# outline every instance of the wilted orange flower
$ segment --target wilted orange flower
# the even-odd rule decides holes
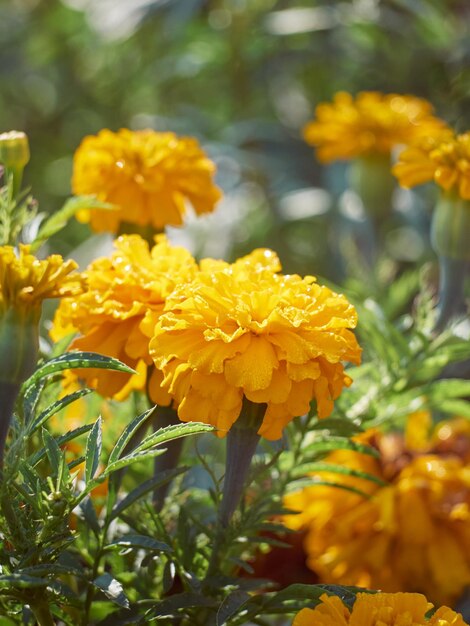
[[[470,200],[470,131],[456,136],[452,131],[448,130],[434,136],[423,138],[400,153],[398,163],[393,167],[392,172],[398,179],[401,185],[408,188],[428,182],[433,181],[446,191],[453,191],[463,199]]]
[[[78,273],[74,272],[77,266],[75,262],[71,260],[64,261],[60,255],[52,255],[41,261],[31,253],[29,245],[20,245],[17,252],[12,246],[0,246],[0,317],[10,308],[18,312],[35,316],[38,320],[41,313],[41,305],[44,299],[61,298],[78,294],[82,288],[82,281]]]
[[[93,136],[86,136],[75,153],[72,186],[74,194],[95,195],[99,201],[110,203],[116,206],[115,210],[95,209],[78,211],[77,216],[78,221],[89,222],[94,231],[107,231],[116,233],[123,222],[141,226],[150,226],[160,231],[166,225],[181,225],[188,201],[197,214],[210,213],[221,196],[221,191],[212,181],[216,166],[206,155],[194,138],[178,136],[171,132],[157,132],[150,130],[134,131],[122,129],[115,133],[106,129]]]
[[[316,147],[318,159],[322,162],[327,163],[340,159],[352,159],[360,156],[377,155],[390,155],[392,149],[399,144],[407,145],[418,137],[426,136],[439,130],[445,124],[433,115],[433,107],[425,100],[409,95],[385,94],[377,92],[361,92],[355,97],[345,92],[340,92],[335,95],[332,103],[321,103],[316,108],[314,120],[304,127],[304,137],[307,143]]]
[[[148,348],[149,338],[141,331],[141,325],[145,322],[153,326],[163,308],[165,300],[177,284],[183,283],[192,278],[197,270],[196,263],[188,251],[180,247],[172,247],[163,235],[156,237],[156,243],[150,251],[148,243],[137,235],[120,236],[115,242],[116,251],[108,258],[100,258],[94,261],[83,274],[87,288],[79,298],[63,300],[57,311],[51,335],[55,340],[73,332],[80,332],[79,336],[71,344],[70,349],[93,351],[117,358],[137,371],[136,375],[106,370],[80,370],[80,376],[91,386],[107,397],[123,398],[134,389],[143,389],[147,386],[152,400],[160,404],[170,404],[170,397],[160,388],[161,374],[153,368],[150,380],[146,382],[148,365],[152,364]]]
[[[292,626],[467,626],[460,614],[445,606],[440,608],[427,620],[426,614],[433,606],[423,595],[415,593],[358,593],[352,609],[348,608],[339,597],[323,594],[320,599],[322,603],[313,609],[306,608],[300,611],[294,619]]]
[[[353,492],[329,486],[313,486],[285,498],[285,506],[301,513],[286,518],[288,527],[308,530],[305,546],[308,564],[319,576],[321,582],[354,585],[391,591],[416,591],[424,593],[434,602],[453,604],[470,581],[470,473],[468,465],[470,448],[470,425],[462,419],[441,423],[428,437],[427,446],[423,445],[422,433],[407,433],[406,441],[414,443],[408,448],[401,434],[382,435],[374,431],[367,432],[364,439],[379,449],[380,459],[352,451],[334,451],[326,461],[371,474],[390,484],[383,486],[359,477],[321,472],[317,478],[358,489],[372,497],[366,498]],[[412,417],[412,429],[423,427],[422,413]]]
[[[267,408],[258,433],[268,439],[279,439],[285,425],[295,417],[308,412],[311,400],[315,398],[319,417],[325,417],[331,413],[334,401],[352,380],[345,374],[341,361],[360,362],[360,349],[351,330],[357,323],[356,310],[345,298],[316,283],[314,277],[285,276],[276,272],[280,269],[278,257],[271,250],[258,250],[232,264],[208,260],[201,262],[201,270],[192,283],[179,288],[167,299],[164,313],[157,323],[150,345],[150,352],[157,366],[164,374],[163,386],[177,401],[179,418],[184,421],[201,421],[216,426],[219,436],[224,436],[239,416],[244,396],[253,403],[266,404]]]

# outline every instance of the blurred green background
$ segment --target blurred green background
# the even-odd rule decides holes
[[[335,245],[344,227],[344,214],[340,220],[337,200],[346,187],[345,165],[322,167],[315,161],[313,150],[302,141],[301,130],[319,101],[330,99],[336,91],[375,90],[413,94],[430,99],[440,115],[462,132],[470,127],[470,2],[466,0],[365,0],[316,2],[312,0],[26,0],[0,0],[0,132],[12,129],[27,131],[33,152],[26,176],[44,212],[58,209],[70,191],[72,156],[82,138],[103,128],[152,128],[197,136],[219,167],[217,180],[226,195],[217,212],[172,235],[202,254],[231,257],[259,245],[269,245],[279,252],[286,271],[314,272],[339,280],[346,270]],[[385,242],[390,255],[406,265],[427,257],[428,194],[399,195]],[[68,253],[88,236],[88,228],[73,221],[53,244],[61,253]],[[346,220],[360,222],[362,218],[346,214]]]

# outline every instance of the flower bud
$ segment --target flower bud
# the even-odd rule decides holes
[[[11,131],[1,134],[0,135],[0,161],[6,168],[17,169],[23,169],[30,160],[30,153],[27,135],[23,132],[15,131]]]

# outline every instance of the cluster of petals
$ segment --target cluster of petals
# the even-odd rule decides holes
[[[200,263],[200,270],[192,282],[177,289],[167,300],[164,313],[157,322],[150,345],[150,352],[158,369],[163,371],[163,386],[175,399],[180,419],[184,421],[201,421],[215,426],[219,436],[224,436],[239,416],[244,397],[253,403],[267,405],[258,433],[271,441],[280,438],[285,425],[295,417],[308,412],[314,398],[320,418],[328,416],[333,408],[333,402],[351,380],[345,373],[342,361],[359,363],[361,351],[351,330],[357,323],[356,311],[346,298],[315,282],[314,278],[279,274],[280,266],[277,256],[271,250],[256,250],[232,264],[221,261],[205,260]]]
[[[294,619],[292,626],[467,626],[463,620],[462,616],[446,606],[441,607],[428,619],[426,615],[433,605],[428,602],[425,596],[417,593],[358,593],[351,611],[339,597],[323,594],[320,599],[321,603],[313,609],[306,608],[300,611]]]
[[[333,102],[320,104],[316,107],[314,120],[307,124],[303,131],[306,142],[316,147],[318,159],[322,162],[327,163],[337,160],[380,154],[388,156],[396,145],[406,145],[420,137],[433,135],[445,124],[433,115],[433,108],[428,101],[410,95],[384,94],[377,92],[361,92],[354,97],[347,92],[339,92],[334,97]]]
[[[0,312],[4,313],[9,307],[21,312],[36,312],[39,316],[42,300],[53,298],[62,298],[79,294],[82,289],[82,279],[76,271],[77,264],[71,260],[64,261],[60,255],[51,255],[42,261],[32,254],[28,245],[20,245],[17,251],[13,246],[0,246]]]
[[[156,132],[151,130],[133,131],[123,128],[117,132],[104,129],[95,136],[86,136],[75,153],[72,186],[74,194],[93,195],[100,201],[115,205],[115,209],[83,209],[76,214],[79,221],[90,222],[92,229],[99,232],[105,231],[116,233],[124,222],[144,227],[149,226],[160,231],[165,225],[180,225],[189,203],[197,214],[210,213],[221,196],[221,191],[214,183],[215,166],[201,148],[196,139],[189,137],[179,137],[171,132]]]
[[[197,268],[196,263],[190,253],[184,248],[171,246],[164,235],[157,236],[155,245],[150,249],[148,243],[138,235],[124,235],[115,240],[115,250],[110,257],[103,257],[93,261],[83,274],[85,289],[79,297],[63,299],[57,310],[51,334],[54,341],[72,333],[79,333],[69,348],[100,353],[117,358],[137,371],[135,375],[105,370],[84,370],[79,372],[81,377],[104,396],[122,399],[133,389],[143,389],[147,386],[151,398],[160,404],[170,404],[170,398],[160,387],[161,378],[159,372],[151,368],[151,376],[147,378],[148,366],[152,364],[148,349],[148,338],[140,328],[144,323],[152,327],[163,309],[166,298],[178,283],[192,280]]]
[[[432,181],[447,192],[453,192],[464,200],[470,200],[470,132],[456,135],[450,130],[445,130],[437,135],[424,138],[410,146],[400,153],[398,162],[392,170],[402,186],[408,188]]]
[[[360,586],[392,592],[410,590],[423,593],[436,604],[453,604],[470,582],[470,426],[465,420],[457,419],[440,424],[425,443],[422,436],[422,414],[411,420],[416,424],[415,433],[383,435],[375,431],[368,431],[361,439],[378,448],[380,454],[378,458],[352,451],[336,451],[327,457],[328,462],[374,476],[384,484],[355,476],[321,472],[317,476],[318,480],[336,483],[342,488],[324,485],[312,486],[285,498],[285,506],[300,513],[286,517],[288,527],[306,530],[305,548],[308,566],[318,575],[321,582]],[[366,498],[352,489],[367,494]]]

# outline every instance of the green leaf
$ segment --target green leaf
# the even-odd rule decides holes
[[[5,588],[7,589],[11,587],[25,588],[36,587],[43,587],[48,585],[48,580],[37,577],[24,574],[12,574],[8,575],[0,576],[0,588]]]
[[[166,543],[154,539],[154,538],[143,535],[135,534],[129,534],[115,540],[106,546],[106,549],[111,549],[116,547],[141,549],[154,552],[164,552],[168,553],[173,551]]]
[[[118,460],[113,463],[109,463],[105,469],[101,477],[105,477],[114,472],[118,470],[128,466],[136,462],[155,457],[165,453],[167,451],[164,449],[152,449],[139,452],[134,452]]]
[[[30,434],[34,433],[39,428],[52,416],[72,403],[77,400],[93,392],[92,389],[85,388],[63,397],[51,405],[41,413],[34,422],[32,422],[28,430]]]
[[[109,520],[113,520],[131,505],[151,491],[169,482],[179,475],[187,471],[188,467],[182,467],[165,470],[142,483],[132,491],[115,506],[110,513]]]
[[[109,456],[108,463],[112,463],[118,460],[127,445],[133,436],[142,425],[152,414],[154,409],[152,408],[137,416],[125,429],[121,434],[118,439]]]
[[[175,594],[166,599],[156,603],[154,608],[147,612],[145,616],[146,624],[156,620],[162,616],[176,616],[179,610],[188,608],[199,607],[213,607],[215,602],[211,599],[199,594],[188,592],[182,592],[184,593]]]
[[[94,196],[77,196],[68,199],[63,206],[50,217],[42,223],[35,239],[31,244],[32,251],[36,251],[45,241],[65,227],[70,219],[80,210],[96,208],[103,209],[116,209],[115,205],[101,202]]]
[[[47,362],[38,368],[35,372],[23,385],[23,391],[47,377],[68,369],[87,368],[107,369],[131,374],[135,373],[134,370],[118,360],[114,358],[91,352],[84,352],[74,351],[62,355]]]
[[[93,585],[99,589],[114,603],[124,608],[129,608],[129,601],[124,593],[122,585],[108,573],[104,573],[93,581]]]
[[[470,402],[464,400],[458,399],[448,399],[433,403],[433,407],[443,412],[454,416],[456,415],[470,419]]]
[[[93,424],[87,424],[70,431],[63,435],[55,439],[58,446],[61,446],[65,444],[79,436],[88,432],[93,428]],[[46,449],[42,447],[42,449],[33,453],[29,459],[29,464],[33,466],[37,465],[46,454]]]
[[[52,470],[52,474],[56,477],[59,473],[60,467],[63,461],[63,455],[56,440],[47,430],[43,428],[42,431],[42,437],[45,450]]]
[[[324,453],[336,450],[350,450],[378,458],[380,457],[380,453],[376,448],[341,437],[330,437],[327,439],[313,442],[302,449],[305,456],[313,452],[318,453]]]
[[[224,626],[230,618],[237,614],[240,608],[244,606],[251,597],[247,592],[238,589],[234,591],[227,596],[225,598],[218,609],[216,619],[216,626]]]
[[[326,480],[319,480],[314,477],[309,478],[307,477],[302,479],[294,481],[289,484],[287,491],[290,492],[297,491],[306,487],[327,486],[337,488],[360,496],[366,499],[370,499],[370,495],[363,491],[355,487]]]
[[[176,439],[190,435],[213,431],[214,427],[209,425],[197,422],[191,422],[172,425],[160,429],[150,435],[143,440],[138,447],[137,450],[141,451]]]
[[[94,477],[98,468],[101,452],[102,444],[101,417],[99,417],[92,428],[87,439],[85,455],[85,482],[88,484]]]

